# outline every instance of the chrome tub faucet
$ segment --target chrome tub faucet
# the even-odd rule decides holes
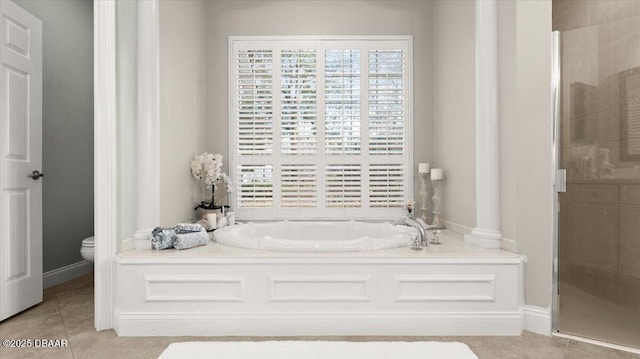
[[[419,237],[419,243],[421,247],[425,247],[428,245],[428,241],[425,228],[423,227],[421,223],[414,219],[408,216],[404,216],[396,220],[393,224],[394,226],[401,225],[409,226],[417,229]],[[422,249],[416,246],[412,246],[412,249],[417,250]]]

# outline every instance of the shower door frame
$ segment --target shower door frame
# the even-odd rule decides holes
[[[552,160],[553,188],[553,240],[552,251],[553,255],[552,262],[553,267],[552,272],[552,286],[551,327],[552,333],[560,333],[559,328],[559,244],[559,216],[560,206],[558,193],[566,191],[566,174],[565,170],[560,169],[560,138],[561,104],[561,44],[560,31],[552,31],[552,90],[551,94],[552,98]]]

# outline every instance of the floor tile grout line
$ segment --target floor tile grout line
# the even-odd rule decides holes
[[[72,346],[70,338],[68,329],[67,328],[67,324],[66,322],[60,306],[60,302],[58,299],[58,293],[55,294],[56,305],[58,308],[59,315],[60,315],[65,332],[66,337],[69,349],[71,353],[72,357],[72,359],[75,359],[75,355]]]
[[[567,339],[566,342],[562,357],[562,359],[565,359],[567,355],[569,347],[571,340],[569,339]]]

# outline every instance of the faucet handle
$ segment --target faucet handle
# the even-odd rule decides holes
[[[439,239],[438,235],[440,232],[440,230],[438,229],[433,229],[433,237],[430,243],[434,245],[440,245],[441,243]]]
[[[417,251],[422,250],[422,248],[420,240],[419,241],[417,234],[416,236],[412,236],[413,241],[411,246],[410,249],[413,250]]]
[[[415,201],[412,199],[411,199],[406,202],[406,206],[405,206],[407,213],[407,217],[412,218],[413,218],[413,212],[412,214],[415,205]]]

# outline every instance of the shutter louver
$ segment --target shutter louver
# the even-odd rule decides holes
[[[369,124],[369,152],[373,155],[403,155],[405,128],[405,98],[404,81],[405,67],[404,50],[370,50],[368,62]]]
[[[316,50],[282,50],[281,56],[281,153],[287,155],[293,155],[316,154],[317,141],[316,136],[317,123],[316,118]]]
[[[361,166],[358,164],[330,164],[326,166],[325,179],[325,198],[326,206],[330,208],[338,208],[361,207]]]
[[[240,155],[256,155],[272,153],[273,139],[273,122],[272,65],[272,50],[239,50],[236,55],[237,71],[237,106],[238,116],[237,131],[238,139],[237,144]]]
[[[370,207],[380,207],[384,208],[401,207],[404,205],[404,189],[405,185],[404,168],[403,164],[371,164],[369,168],[369,197]]]
[[[281,206],[292,208],[309,208],[317,206],[317,173],[315,165],[291,165],[282,165],[281,178]]]
[[[256,208],[273,207],[273,165],[240,165],[238,169],[239,174],[238,189],[239,203],[241,208]]]
[[[325,153],[333,155],[351,155],[360,153],[360,112],[361,108],[360,79],[360,50],[327,50],[325,60]]]

